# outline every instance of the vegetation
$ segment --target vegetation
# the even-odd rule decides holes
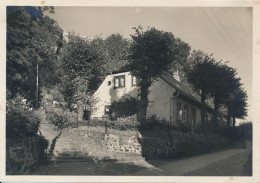
[[[219,109],[223,104],[227,109],[228,112],[227,117],[228,122],[232,114],[233,120],[237,117],[238,118],[243,118],[246,114],[246,109],[247,105],[246,100],[247,96],[245,92],[241,87],[240,78],[237,78],[237,71],[230,67],[220,61],[216,61],[212,56],[205,53],[201,51],[193,51],[191,55],[188,60],[189,61],[185,69],[185,73],[188,81],[196,92],[200,94],[201,98],[201,123],[203,128],[205,128],[205,102],[207,98],[213,98],[214,104],[213,124],[214,130],[220,126],[218,117],[220,113]],[[234,107],[235,102],[238,107]],[[235,121],[233,125],[235,127]],[[228,124],[230,127],[230,122]]]
[[[138,110],[138,105],[139,103],[137,98],[131,96],[125,95],[118,101],[116,101],[112,102],[110,109],[110,114],[109,114],[112,119],[116,119],[122,117],[126,117],[131,116],[137,114]]]
[[[105,53],[105,65],[104,65],[106,72],[107,73],[111,74],[113,72],[112,71],[116,70],[121,67],[125,65],[128,61],[127,59],[129,55],[129,51],[131,43],[130,41],[122,37],[122,35],[118,34],[113,34],[109,36],[104,40],[103,41],[103,49]]]
[[[205,125],[205,100],[210,97],[210,86],[213,81],[214,84],[214,77],[209,77],[214,69],[214,64],[215,60],[210,56],[212,55],[208,55],[201,51],[193,51],[191,55],[188,60],[189,60],[189,64],[187,64],[186,71],[185,69],[187,79],[188,81],[196,92],[200,94],[201,100],[201,124],[203,128]]]
[[[148,98],[149,88],[154,81],[164,72],[171,68],[172,63],[176,62],[185,62],[188,56],[190,49],[189,45],[185,43],[178,38],[175,38],[173,34],[169,32],[160,31],[155,28],[151,28],[144,31],[139,27],[135,29],[135,33],[132,37],[132,44],[130,48],[130,55],[129,66],[130,70],[135,77],[139,80],[138,85],[140,88],[139,92],[140,102],[138,113],[138,117],[143,121],[146,117],[146,112],[148,104]]]
[[[38,97],[41,90],[37,88],[43,86],[47,86],[54,84],[58,81],[58,77],[55,72],[56,68],[56,62],[59,51],[62,44],[62,29],[58,26],[57,22],[47,16],[44,16],[44,11],[49,11],[53,13],[53,8],[41,7],[8,7],[7,10],[7,79],[7,98],[13,98],[18,94],[22,96],[37,107],[39,102]],[[37,80],[37,74],[39,78],[39,87],[36,86]]]
[[[133,75],[138,79],[137,85],[139,86],[138,99],[126,95],[118,101],[112,103],[110,117],[123,123],[136,114],[139,120],[145,123],[148,100],[149,88],[160,75],[174,67],[184,68],[186,78],[193,88],[201,97],[201,123],[205,129],[205,104],[207,99],[211,98],[214,102],[214,113],[213,120],[215,129],[220,126],[221,109],[225,107],[228,126],[230,126],[232,117],[234,128],[236,123],[236,118],[243,119],[247,114],[247,95],[241,84],[241,79],[237,77],[237,71],[221,61],[216,61],[213,56],[200,51],[193,51],[190,55],[190,48],[188,44],[177,38],[172,33],[150,28],[144,30],[139,25],[136,29],[131,41],[124,38],[119,34],[113,34],[104,39],[97,37],[93,39],[85,39],[73,33],[69,33],[68,38],[63,40],[63,31],[55,21],[44,14],[45,10],[54,13],[53,7],[9,7],[7,13],[7,96],[8,102],[14,101],[18,95],[26,99],[36,108],[40,103],[40,97],[45,97],[44,91],[51,89],[58,90],[52,93],[53,97],[50,102],[56,100],[68,103],[62,110],[51,109],[48,113],[48,119],[51,123],[60,128],[72,123],[71,113],[67,112],[66,108],[71,110],[77,103],[77,121],[83,121],[83,105],[91,105],[91,97],[107,74],[123,66],[130,70]],[[15,121],[18,116],[26,116],[17,109],[17,113],[12,113],[16,110],[8,111],[8,121]],[[178,126],[186,133],[190,129],[185,126]],[[30,119],[20,117],[26,121],[30,121]],[[154,118],[150,121],[159,121]],[[28,114],[28,118],[33,115]],[[31,118],[36,121],[36,117]],[[11,114],[16,117],[12,118]]]
[[[40,119],[34,112],[34,111],[29,110],[27,106],[22,103],[20,97],[15,97],[17,98],[7,100],[6,119],[6,136],[8,139],[13,138],[11,139],[16,138],[37,136],[37,134],[39,127],[40,123]]]
[[[104,76],[104,66],[103,68],[104,60],[104,53],[103,53],[99,43],[99,39],[97,39],[90,41],[80,37],[73,33],[68,35],[68,42],[66,43],[61,51],[60,61],[61,73],[61,82],[59,86],[61,92],[64,96],[65,100],[70,108],[73,102],[77,102],[78,114],[78,121],[82,120],[83,116],[83,104],[87,104],[95,90],[97,89]]]

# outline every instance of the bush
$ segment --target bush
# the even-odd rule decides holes
[[[249,123],[244,123],[239,126],[233,127],[228,127],[226,126],[220,127],[214,131],[214,132],[222,135],[231,140],[238,141],[248,140],[252,140],[252,123],[248,122]]]
[[[116,119],[122,117],[126,117],[131,116],[137,114],[138,108],[138,99],[135,98],[129,95],[124,95],[119,101],[115,101],[111,104],[110,111],[110,118],[112,119]]]
[[[250,122],[246,122],[248,123],[244,123],[240,125],[239,125],[238,129],[242,135],[244,140],[252,140],[253,136],[251,135],[253,135],[252,132],[252,123]]]
[[[98,126],[110,128],[120,130],[136,130],[138,127],[138,123],[136,115],[132,115],[132,116],[117,118],[117,120],[91,120],[84,124],[86,125],[96,127]]]
[[[157,129],[168,130],[174,127],[172,126],[165,120],[161,120],[155,115],[154,115],[149,118],[143,121],[141,121],[138,129],[141,131],[144,130],[155,130]]]
[[[40,123],[40,119],[34,112],[29,110],[25,108],[24,107],[19,98],[14,98],[16,99],[8,99],[7,101],[6,122],[6,134],[7,138],[18,138],[26,136],[37,136],[37,134],[39,127]]]
[[[59,129],[65,128],[66,127],[72,124],[75,124],[74,119],[76,122],[76,118],[74,118],[72,113],[70,112],[65,111],[62,109],[54,109],[52,110],[48,110],[48,113],[47,111],[46,116],[48,121]]]
[[[248,123],[244,123],[238,126],[237,131],[237,137],[235,138],[239,139],[248,140],[252,140],[252,123],[250,122],[246,122]]]
[[[123,130],[136,130],[138,127],[138,123],[136,115],[132,115],[132,116],[117,118],[117,121],[109,121],[108,123],[108,127],[110,127],[114,129]]]

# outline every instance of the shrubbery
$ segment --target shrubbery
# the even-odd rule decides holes
[[[161,120],[155,115],[154,115],[149,118],[140,122],[140,126],[139,124],[138,128],[140,131],[144,130],[148,130],[165,129],[169,129],[170,127],[169,123],[165,120]]]
[[[17,98],[13,99],[8,99],[7,101],[6,122],[6,134],[7,138],[18,138],[26,136],[36,136],[39,128],[40,123],[40,119],[34,112],[29,110],[25,108],[24,107],[21,102],[21,99]]]
[[[52,107],[48,106],[48,110],[45,110],[46,116],[46,118],[48,121],[59,129],[61,129],[68,126],[72,124],[75,124],[76,119],[71,112],[66,111],[60,108],[56,109]]]
[[[252,140],[252,124],[251,122],[247,122],[247,123],[240,124],[237,128],[236,137],[236,139],[247,140]]]
[[[120,130],[136,130],[138,126],[138,123],[136,115],[132,115],[132,116],[117,118],[117,120],[115,121],[109,121],[108,124],[109,127]]]
[[[129,95],[125,95],[118,101],[114,101],[111,105],[110,110],[110,114],[109,114],[111,119],[116,119],[122,117],[126,117],[131,116],[137,114],[138,108],[138,99]]]
[[[138,123],[136,115],[132,115],[132,116],[117,118],[117,120],[92,120],[88,121],[85,125],[92,126],[100,126],[114,129],[121,130],[136,130],[138,127]]]

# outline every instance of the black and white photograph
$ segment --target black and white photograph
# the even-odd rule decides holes
[[[4,63],[1,95],[2,144],[3,176],[0,181],[13,181],[25,177],[35,177],[34,181],[66,181],[73,180],[80,176],[85,182],[89,176],[92,182],[109,182],[109,178],[121,178],[125,182],[139,181],[175,182],[175,177],[190,178],[189,182],[195,182],[202,178],[219,178],[230,177],[238,181],[257,181],[257,160],[259,153],[259,137],[253,135],[259,126],[257,110],[259,99],[255,72],[259,71],[259,63],[254,60],[258,55],[256,48],[255,16],[257,6],[259,11],[259,2],[234,1],[233,7],[229,1],[220,5],[196,3],[184,6],[139,4],[86,4],[60,4],[42,0],[35,3],[5,3],[4,10],[4,37]],[[48,176],[56,178],[49,180]]]

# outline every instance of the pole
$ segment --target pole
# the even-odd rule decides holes
[[[37,70],[36,83],[36,105],[35,106],[37,110],[38,108],[38,102],[39,98],[38,100],[39,88],[39,78],[38,65],[38,60],[37,62]]]

